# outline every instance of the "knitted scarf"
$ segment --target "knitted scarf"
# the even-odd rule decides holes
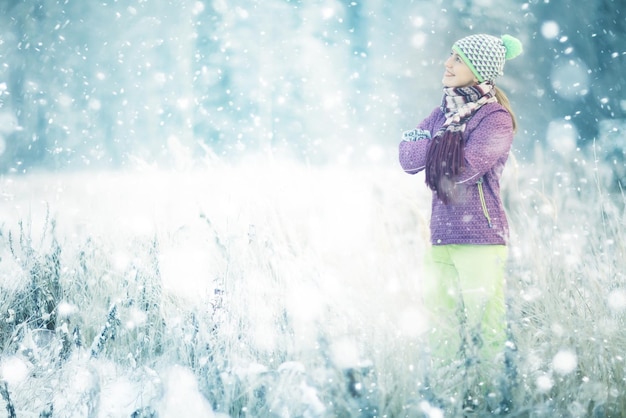
[[[469,119],[485,104],[497,101],[495,95],[495,85],[488,81],[473,86],[444,88],[444,93],[441,108],[445,115],[446,119],[441,129],[434,135],[426,156],[426,183],[428,187],[437,192],[438,197],[447,205],[453,197],[454,185],[454,178],[461,172],[465,165],[464,152],[464,130]]]

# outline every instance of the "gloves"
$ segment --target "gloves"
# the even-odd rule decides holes
[[[431,135],[429,131],[427,130],[417,129],[417,128],[412,130],[403,132],[402,136],[402,140],[405,141],[416,141],[424,139],[430,139]]]

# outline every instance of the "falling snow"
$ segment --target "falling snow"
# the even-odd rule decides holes
[[[393,4],[372,0],[345,2],[182,0],[88,2],[71,0],[52,2],[11,1],[0,4],[0,403],[13,416],[124,416],[128,417],[213,416],[420,416],[436,418],[457,414],[468,385],[463,364],[431,371],[424,350],[431,326],[421,307],[420,273],[427,244],[430,195],[421,178],[406,177],[397,164],[399,133],[414,126],[440,103],[442,66],[455,39],[477,31],[498,34],[504,29],[524,42],[524,56],[508,63],[498,85],[507,92],[518,118],[518,132],[501,187],[512,230],[507,286],[510,332],[500,393],[488,392],[480,399],[505,412],[545,416],[609,416],[626,402],[623,387],[626,305],[623,183],[626,173],[625,31],[617,3],[611,0],[563,5],[561,1],[503,2],[479,0],[449,4],[442,0]],[[431,372],[446,395],[433,393],[427,378]]]

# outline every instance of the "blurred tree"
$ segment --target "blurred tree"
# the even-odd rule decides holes
[[[372,145],[394,148],[398,133],[420,121],[439,101],[443,63],[453,41],[474,32],[517,35],[525,45],[525,55],[509,64],[499,84],[509,94],[520,120],[521,131],[515,147],[529,151],[545,143],[547,127],[555,119],[567,119],[577,126],[580,144],[596,137],[601,119],[624,118],[624,39],[625,35],[624,0],[604,0],[575,4],[562,0],[517,2],[488,0],[417,0],[394,4],[384,0],[312,0],[241,0],[121,1],[101,3],[46,0],[7,0],[0,3],[0,122],[0,161],[3,171],[38,166],[51,168],[96,166],[123,167],[129,160],[164,163],[198,156],[198,142],[231,159],[257,150],[291,154],[311,161],[342,160],[369,153]]]
[[[626,58],[623,48],[626,41],[626,27],[625,4],[623,0],[600,0],[575,4],[564,0],[553,0],[549,2],[537,2],[532,5],[532,11],[537,17],[531,28],[535,36],[533,40],[531,60],[537,63],[535,71],[537,81],[546,94],[544,104],[547,108],[543,118],[559,119],[566,118],[572,121],[578,131],[578,141],[581,146],[592,141],[598,137],[598,124],[601,119],[626,117],[623,95],[626,78],[624,71]],[[549,24],[556,24],[555,28],[559,32],[552,33],[545,28]]]
[[[345,7],[338,1],[328,0],[312,4],[298,1],[272,0],[261,2],[242,1],[228,2],[217,1],[205,6],[198,43],[199,72],[197,93],[200,103],[195,131],[222,154],[234,156],[261,149],[265,152],[294,154],[305,158],[324,159],[328,150],[341,144],[342,127],[350,126],[351,115],[347,106],[350,50],[349,29],[345,22]]]
[[[3,30],[2,45],[4,65],[2,69],[2,77],[7,86],[2,103],[2,111],[15,116],[17,123],[16,129],[7,131],[5,148],[0,160],[3,171],[12,170],[19,172],[26,166],[39,162],[44,158],[48,139],[47,132],[46,97],[41,88],[44,81],[44,69],[49,67],[50,59],[44,52],[49,41],[32,29],[40,26],[45,17],[45,8],[42,1],[26,2],[13,0],[2,3],[0,17]]]

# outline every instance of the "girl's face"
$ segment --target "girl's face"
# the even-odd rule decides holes
[[[445,69],[442,82],[445,87],[466,87],[474,85],[478,83],[477,79],[469,68],[457,53],[453,51],[445,62]]]

